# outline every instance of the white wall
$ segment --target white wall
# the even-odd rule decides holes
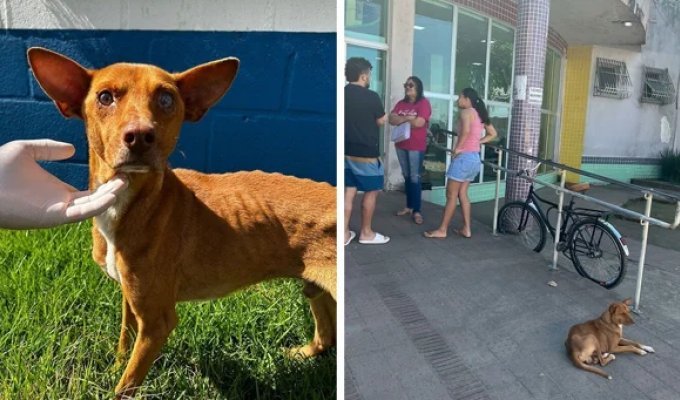
[[[679,115],[674,102],[667,105],[660,105],[640,102],[642,90],[642,65],[660,68],[668,68],[671,79],[678,91],[678,78],[680,71],[680,34],[675,26],[676,22],[666,20],[658,15],[648,23],[647,41],[640,51],[615,48],[595,47],[593,53],[593,63],[591,67],[594,75],[596,58],[602,57],[626,62],[632,84],[633,93],[629,98],[621,100],[592,96],[592,87],[590,93],[584,148],[584,156],[639,157],[657,158],[661,150],[673,146],[680,132],[674,133],[678,126]],[[670,138],[667,134],[670,127]]]
[[[254,31],[329,32],[336,32],[336,0],[90,0],[0,0],[0,28],[19,29],[125,29],[148,30]]]

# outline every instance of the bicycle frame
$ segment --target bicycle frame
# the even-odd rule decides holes
[[[535,192],[533,183],[531,186],[525,203],[537,211],[542,222],[544,223],[552,237],[554,238],[556,233],[556,229],[549,220],[548,214],[551,209],[557,209],[559,205],[541,197]],[[569,228],[578,220],[575,216],[576,215],[573,211],[574,200],[572,197],[569,204],[563,208],[563,214],[560,231],[560,237],[562,242],[569,232]],[[550,206],[544,211],[540,204],[546,204]]]
[[[621,244],[626,255],[629,255],[627,243],[623,240],[622,236],[614,226],[608,222],[609,215],[606,211],[583,208],[574,208],[575,201],[573,195],[567,205],[563,209],[563,214],[560,226],[560,247],[557,249],[568,255],[567,250],[570,246],[571,230],[575,223],[584,218],[590,218],[600,220],[611,229],[615,237]],[[542,222],[544,223],[552,237],[555,238],[556,231],[556,227],[552,225],[548,217],[551,210],[559,208],[558,204],[543,198],[537,194],[532,183],[530,187],[525,203],[536,210]],[[540,205],[548,205],[545,211]]]

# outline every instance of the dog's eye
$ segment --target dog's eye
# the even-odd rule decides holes
[[[98,95],[98,99],[99,103],[105,106],[108,106],[112,104],[114,99],[113,96],[110,91],[106,90],[101,92]]]
[[[168,109],[172,107],[174,102],[173,96],[170,93],[166,92],[162,92],[159,94],[158,101],[159,105],[163,108]]]

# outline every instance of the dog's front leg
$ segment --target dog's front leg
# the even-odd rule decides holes
[[[141,311],[132,304],[130,305],[136,315],[139,329],[131,356],[127,366],[116,388],[116,399],[128,398],[133,396],[137,388],[141,385],[151,366],[154,361],[159,354],[168,337],[177,324],[178,320],[174,306],[158,309],[151,311],[147,310]]]
[[[644,345],[628,339],[622,338],[621,338],[619,342],[620,347],[621,346],[631,346],[636,347],[642,350],[647,353],[655,353],[655,351],[653,347]]]
[[[610,349],[611,354],[612,353],[635,353],[639,355],[646,355],[647,353],[646,351],[642,349],[632,345],[616,345],[618,346],[614,346],[614,348]]]
[[[292,357],[312,357],[321,353],[335,345],[336,341],[336,302],[332,295],[316,285],[312,283],[306,282],[303,292],[310,302],[311,309],[315,323],[315,330],[314,337],[310,343],[304,346],[291,349],[288,354]]]
[[[122,301],[122,317],[121,330],[116,357],[116,366],[122,365],[130,348],[131,340],[132,335],[136,334],[138,325],[136,318],[132,311],[124,293],[123,292]]]

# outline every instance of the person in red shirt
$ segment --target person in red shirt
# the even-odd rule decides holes
[[[406,207],[396,213],[397,216],[411,215],[416,224],[423,224],[423,218],[421,212],[421,180],[424,156],[426,149],[427,130],[432,111],[429,100],[424,97],[422,80],[415,76],[410,76],[404,84],[405,96],[393,108],[389,117],[389,123],[394,126],[404,123],[410,123],[410,138],[396,143],[395,147],[405,182],[406,202]]]

